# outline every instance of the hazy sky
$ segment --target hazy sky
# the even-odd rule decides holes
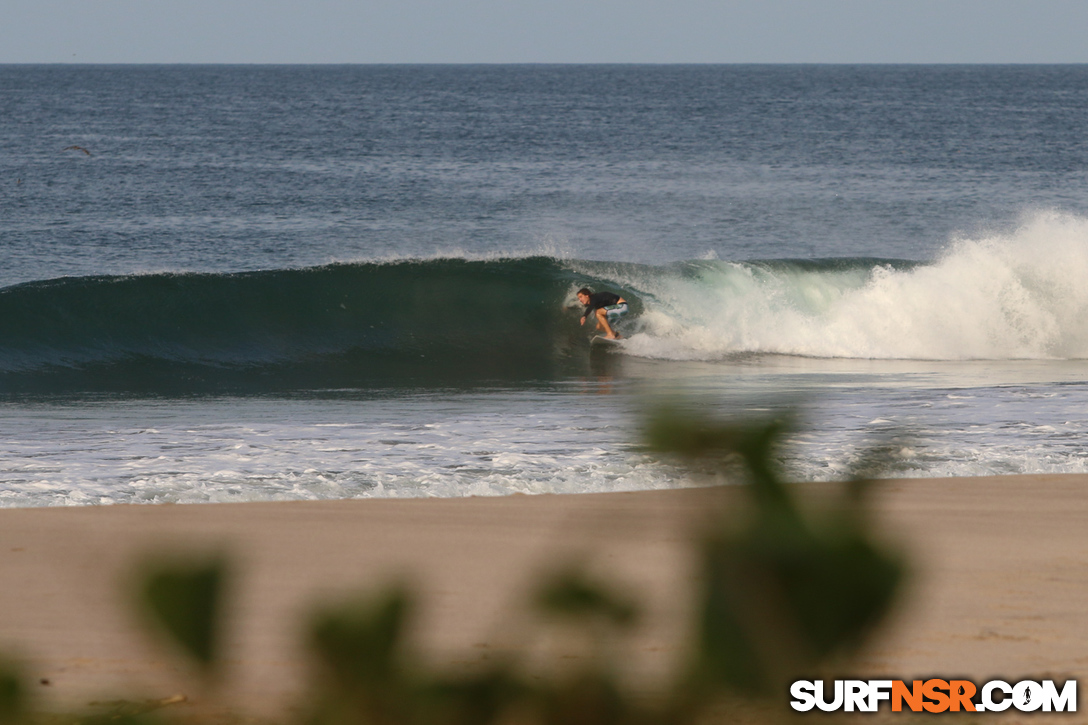
[[[953,63],[1088,62],[1088,0],[0,0],[0,62],[245,63],[591,62],[896,62]]]

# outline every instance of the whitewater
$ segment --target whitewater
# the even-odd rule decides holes
[[[777,461],[796,480],[842,480],[874,445],[890,452],[886,477],[1088,472],[1088,290],[1088,69],[1078,66],[154,66],[0,66],[0,481],[0,507],[562,493],[670,488],[719,482],[645,451],[641,426],[658,404],[689,405],[728,419],[787,417],[794,421]],[[622,350],[591,347],[574,293],[583,286],[617,292],[630,302]]]
[[[712,360],[742,353],[797,355],[825,358],[944,360],[1085,359],[1088,353],[1088,222],[1083,217],[1049,212],[1032,214],[1010,233],[957,239],[930,264],[841,259],[800,262],[692,262],[675,271],[650,270],[630,281],[649,301],[638,332],[633,334],[627,348],[634,355],[679,360]]]

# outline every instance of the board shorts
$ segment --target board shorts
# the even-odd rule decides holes
[[[606,316],[610,323],[618,320],[628,312],[628,307],[627,303],[621,303],[619,304],[606,306],[603,308],[606,312]]]

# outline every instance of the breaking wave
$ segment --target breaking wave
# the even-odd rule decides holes
[[[0,290],[0,392],[130,391],[134,392],[261,391],[389,385],[429,386],[489,381],[550,380],[587,371],[587,329],[579,327],[574,292],[582,285],[615,290],[630,300],[633,313],[625,323],[627,355],[668,360],[720,360],[739,355],[770,354],[842,358],[954,360],[973,359],[1088,359],[1088,219],[1040,213],[1012,233],[956,240],[939,259],[926,263],[868,258],[755,261],[702,260],[655,266],[536,257],[485,260],[435,259],[223,274],[176,274],[67,278],[21,284]]]

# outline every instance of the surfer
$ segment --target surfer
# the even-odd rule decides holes
[[[583,326],[590,314],[595,312],[596,320],[596,329],[605,331],[607,339],[619,339],[619,335],[611,327],[610,322],[614,322],[627,313],[628,309],[626,301],[618,295],[610,292],[601,292],[593,293],[587,288],[582,288],[577,293],[578,301],[586,307],[580,322]]]

